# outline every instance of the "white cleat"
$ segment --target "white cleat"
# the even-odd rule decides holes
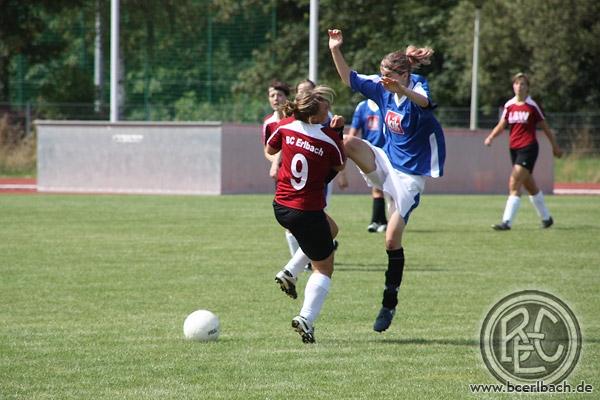
[[[310,322],[301,316],[297,316],[292,319],[292,326],[295,331],[299,333],[304,343],[315,343],[314,328]]]
[[[297,278],[293,277],[289,271],[284,269],[276,274],[275,280],[279,285],[281,290],[287,294],[287,295],[293,299],[297,299],[296,284]]]

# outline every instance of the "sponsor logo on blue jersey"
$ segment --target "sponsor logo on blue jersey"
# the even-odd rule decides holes
[[[395,111],[388,110],[385,117],[385,122],[387,126],[392,133],[399,134],[404,134],[404,130],[402,128],[402,120],[403,116]]]

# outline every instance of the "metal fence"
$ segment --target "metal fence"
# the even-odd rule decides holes
[[[276,36],[277,6],[243,8],[233,7],[228,18],[212,16],[211,0],[182,0],[175,2],[121,2],[121,42],[120,111],[122,120],[181,120],[195,108],[194,119],[202,119],[203,114],[220,111],[224,106],[215,107],[214,104],[243,102],[243,98],[235,99],[230,86],[238,71],[252,63],[252,54],[265,46],[266,38]],[[44,11],[39,5],[14,2],[4,5],[14,14],[28,10],[36,15],[39,32],[32,39],[32,45],[39,52],[11,52],[4,62],[8,64],[3,82],[8,89],[0,95],[0,106],[20,114],[42,115],[54,119],[102,120],[109,116],[110,14],[110,0],[87,0],[58,14]],[[236,110],[238,119],[250,119],[247,109]],[[147,6],[147,11],[139,5],[143,3]],[[61,49],[52,54],[49,49]],[[207,119],[218,120],[218,115]]]
[[[153,121],[213,121],[253,123],[261,123],[261,118],[267,111],[267,103],[252,104],[241,100],[223,105],[207,105],[202,109],[186,109],[181,107],[149,104],[142,107],[143,113],[133,104],[131,109],[139,111],[129,113],[135,117],[128,120]],[[600,155],[600,112],[580,112],[578,113],[545,113],[548,123],[555,133],[562,148],[568,153],[583,155]],[[0,115],[9,110],[14,123],[22,127],[24,135],[31,135],[33,127],[32,121],[36,119],[81,120],[108,120],[109,112],[107,107],[98,108],[92,103],[42,103],[28,102],[24,104],[0,103]],[[469,108],[440,107],[436,111],[436,115],[444,127],[453,128],[469,128],[470,112]],[[490,130],[497,124],[500,113],[492,115],[481,112],[478,116],[478,129]]]

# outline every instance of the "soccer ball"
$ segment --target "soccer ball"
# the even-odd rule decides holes
[[[213,341],[218,339],[220,331],[220,325],[219,318],[213,313],[207,310],[197,310],[188,315],[184,322],[183,329],[184,335],[186,339],[197,341]]]

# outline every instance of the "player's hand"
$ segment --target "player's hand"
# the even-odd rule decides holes
[[[343,42],[343,38],[342,31],[338,29],[330,29],[328,30],[329,40],[329,48],[332,50],[341,46]]]
[[[561,150],[558,146],[553,148],[553,155],[557,158],[561,158],[563,154],[562,150]]]
[[[345,119],[343,116],[339,115],[334,115],[331,120],[330,123],[330,127],[335,129],[338,128],[343,128],[345,124]]]
[[[279,161],[278,159],[273,162],[272,163],[270,168],[269,175],[272,179],[277,180],[278,173],[279,167]]]
[[[343,190],[347,188],[349,185],[347,177],[345,171],[340,171],[338,174],[337,179],[338,187]]]
[[[389,77],[383,77],[382,76],[381,81],[385,89],[391,92],[395,93],[404,94],[404,87],[399,81]]]
[[[484,145],[487,146],[491,146],[492,142],[492,140],[488,135],[484,141]]]

